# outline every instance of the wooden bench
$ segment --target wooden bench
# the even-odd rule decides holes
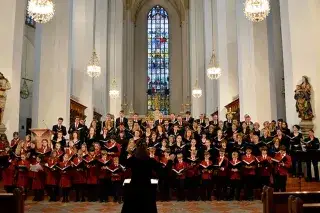
[[[12,192],[14,193],[0,193],[0,212],[3,213],[24,213],[24,200],[23,193],[20,189],[16,189]]]
[[[320,203],[305,203],[298,197],[293,196],[289,196],[288,201],[288,212],[291,213],[319,213],[320,211]]]
[[[296,197],[298,197],[303,200],[305,204],[314,203],[320,203],[320,191],[313,191],[291,192],[274,192],[272,187],[264,187],[263,190],[262,195],[263,209],[263,213],[288,213],[288,199],[290,195],[292,195]]]

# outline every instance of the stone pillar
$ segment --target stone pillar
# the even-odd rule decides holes
[[[123,78],[125,83],[123,85],[124,90],[124,94],[126,97],[126,101],[125,99],[127,106],[127,111],[129,110],[131,103],[133,106],[134,100],[134,47],[134,34],[135,36],[134,30],[135,26],[132,17],[132,11],[130,7],[130,5],[126,5],[126,9],[124,12],[124,46],[123,44],[124,52],[123,54],[125,59],[123,62],[124,66],[124,73]]]
[[[1,133],[5,131],[6,127],[6,134],[10,140],[14,131],[19,131],[19,121],[20,91],[21,69],[21,64],[23,48],[23,32],[25,20],[25,11],[27,0],[5,0],[0,3],[3,10],[2,14],[3,18],[0,20],[1,30],[0,51],[1,55],[0,60],[0,71],[9,82],[11,85],[11,89],[6,91],[6,101],[4,113],[0,131]]]
[[[215,80],[210,80],[206,75],[206,69],[207,69],[210,62],[211,57],[213,48],[214,48],[213,41],[213,21],[212,0],[204,0],[204,25],[206,26],[204,30],[205,32],[205,81],[206,99],[206,112],[205,112],[208,117],[211,113],[215,111],[215,109],[213,106],[213,100],[217,98],[214,94],[215,92],[213,89],[214,84]]]
[[[109,1],[101,0],[96,0],[97,2],[96,13],[97,11],[96,22],[96,49],[100,62],[101,70],[101,74],[99,78],[95,78],[93,83],[94,91],[93,100],[94,98],[94,107],[98,113],[104,115],[109,111],[107,111],[108,85],[109,81],[107,81],[107,54],[108,32],[108,15]]]
[[[280,118],[284,119],[286,118],[285,111],[284,81],[283,63],[282,40],[281,33],[280,10],[280,5],[279,0],[271,0],[270,5],[272,9],[267,20],[268,33],[269,53],[270,80],[271,96],[272,103],[271,114],[272,119]]]
[[[263,21],[259,23],[254,23],[246,19],[246,18],[243,12],[244,1],[236,1],[237,25],[238,60],[239,91],[240,107],[240,119],[243,119],[245,114],[250,114],[253,121],[262,122],[271,120],[271,110],[272,104],[270,92],[271,90],[270,86],[269,69],[268,43],[267,28],[267,22]]]
[[[67,126],[69,125],[70,115],[71,74],[72,50],[71,33],[72,35],[72,21],[73,1],[57,0],[55,2],[55,16],[50,22],[41,25],[37,25],[36,30],[35,49],[35,69],[33,94],[32,127],[37,128],[51,128],[57,121],[57,117],[63,117]]]
[[[202,90],[202,97],[198,98],[191,97],[192,111],[192,115],[197,118],[201,113],[205,113],[205,109],[206,105],[205,103],[206,99],[205,80],[205,67],[206,69],[205,60],[204,29],[204,1],[190,0],[190,11],[189,15],[190,31],[190,55],[191,87],[191,91],[195,84],[196,80],[198,80],[199,85]]]
[[[72,95],[78,99],[80,103],[87,107],[85,112],[86,118],[86,124],[89,125],[92,120],[93,116],[93,87],[92,83],[93,79],[86,73],[88,63],[91,57],[93,48],[93,29],[94,7],[94,0],[78,0],[73,2],[73,15],[72,38],[72,80]],[[100,45],[97,42],[96,46]]]
[[[191,104],[191,88],[190,83],[191,85],[190,77],[191,73],[190,72],[190,46],[189,33],[190,35],[189,28],[189,23],[190,25],[189,18],[189,13],[187,10],[185,13],[185,18],[182,22],[181,24],[182,38],[182,63],[183,81],[182,90],[183,104]],[[183,109],[180,105],[181,110],[180,111]]]
[[[110,113],[117,116],[121,108],[122,101],[123,97],[123,87],[122,89],[123,83],[123,64],[122,66],[123,60],[123,5],[122,1],[116,0],[110,0],[109,5],[109,15],[110,13],[109,20],[110,20],[109,25],[108,38],[109,36],[108,43],[108,68],[109,76],[108,101]],[[109,91],[111,88],[111,82],[115,79],[117,83],[117,88],[120,92],[120,97],[116,99],[112,99],[109,95]]]
[[[218,43],[216,51],[218,61],[220,66],[222,70],[222,74],[218,81],[219,89],[218,88],[219,95],[218,104],[219,108],[219,112],[221,119],[226,114],[226,110],[225,106],[233,101],[238,94],[238,78],[237,67],[238,63],[237,54],[237,29],[236,6],[236,0],[217,0],[217,5],[215,13],[217,14],[217,37]]]
[[[285,80],[285,92],[286,114],[288,124],[291,126],[295,124],[299,124],[300,120],[296,111],[294,96],[294,90],[296,89],[296,85],[300,84],[303,76],[307,76],[312,86],[312,91],[311,101],[315,117],[313,121],[315,128],[315,133],[318,137],[320,134],[320,129],[319,125],[320,121],[320,100],[319,96],[320,88],[318,84],[320,80],[320,70],[319,72],[320,62],[319,58],[320,54],[320,43],[319,39],[320,35],[320,28],[317,27],[320,19],[320,2],[316,0],[303,1],[295,0],[284,0],[280,2],[282,35],[283,47],[284,72]],[[301,14],[303,14],[303,18],[301,18]]]

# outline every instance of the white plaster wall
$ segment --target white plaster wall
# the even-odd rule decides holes
[[[320,129],[319,125],[320,121],[320,102],[319,93],[320,91],[318,83],[320,80],[320,44],[319,40],[320,34],[320,28],[318,27],[318,22],[320,19],[320,2],[316,0],[301,1],[297,0],[280,0],[282,34],[284,67],[285,85],[286,97],[285,95],[286,107],[286,115],[288,123],[291,126],[300,122],[295,106],[294,93],[297,84],[301,83],[302,76],[305,75],[309,77],[310,83],[313,87],[311,100],[312,102],[313,111],[315,115],[313,122],[315,126],[315,132],[318,137],[320,134]]]
[[[135,44],[134,71],[134,101],[133,105],[136,112],[143,115],[147,113],[147,15],[151,8],[156,5],[160,5],[166,9],[169,15],[169,38],[171,42],[169,46],[170,57],[170,111],[174,113],[179,113],[181,109],[181,105],[184,101],[183,92],[183,84],[189,83],[183,81],[182,60],[182,29],[180,25],[180,19],[176,11],[168,1],[162,0],[151,0],[146,2],[138,14],[136,23],[134,39]]]

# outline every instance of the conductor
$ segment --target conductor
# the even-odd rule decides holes
[[[137,144],[137,148],[134,156],[130,156],[127,160],[126,167],[131,169],[132,174],[130,183],[127,187],[125,191],[124,198],[124,202],[121,213],[133,213],[142,212],[153,213],[157,213],[156,198],[156,189],[151,185],[152,172],[154,171],[158,172],[161,167],[159,163],[155,160],[149,157],[146,144],[140,141]],[[175,158],[172,154],[171,161]]]

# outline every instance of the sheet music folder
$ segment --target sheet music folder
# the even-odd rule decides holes
[[[125,179],[123,183],[123,185],[128,184],[130,184],[131,180],[132,179]],[[151,184],[158,184],[158,179],[151,179],[150,182],[151,180]]]

